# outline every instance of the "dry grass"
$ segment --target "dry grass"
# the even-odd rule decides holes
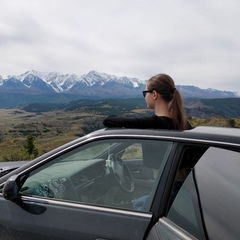
[[[221,117],[216,117],[205,119],[195,117],[191,117],[189,120],[191,124],[193,127],[200,126],[210,126],[227,127],[231,127],[231,125],[229,123],[229,119],[219,118]],[[236,128],[240,128],[240,120],[239,118],[235,118],[234,120],[235,122],[235,126]]]
[[[1,150],[0,155],[0,159],[9,153],[22,147],[24,142],[26,141],[28,135],[32,134],[35,138],[35,144],[38,149],[40,155],[53,149],[61,145],[77,138],[86,134],[86,128],[90,129],[94,128],[94,121],[100,116],[94,116],[90,114],[75,112],[71,112],[67,113],[62,111],[50,112],[39,114],[31,113],[23,111],[7,109],[0,109],[0,144]]]

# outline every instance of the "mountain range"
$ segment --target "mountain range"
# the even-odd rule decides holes
[[[35,102],[44,103],[63,103],[79,99],[118,99],[137,98],[142,97],[142,92],[145,88],[146,80],[141,80],[136,78],[120,77],[113,75],[91,71],[88,73],[80,76],[75,74],[64,74],[53,72],[48,73],[32,70],[30,70],[18,76],[10,76],[4,77],[0,76],[0,107],[14,107]],[[236,93],[228,91],[223,91],[215,89],[201,89],[195,86],[183,85],[176,85],[177,89],[181,92],[183,98],[199,98],[203,99],[224,98],[234,98],[239,97]]]

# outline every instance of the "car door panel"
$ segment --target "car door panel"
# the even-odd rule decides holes
[[[44,239],[52,239],[56,240],[67,239],[75,239],[94,240],[98,238],[101,239],[122,239],[137,240],[142,239],[147,228],[151,218],[151,214],[112,209],[101,207],[78,204],[67,202],[63,202],[46,199],[42,199],[30,197],[22,197],[23,200],[19,200],[16,202],[9,201],[0,196],[1,209],[4,209],[0,216],[0,237],[7,236],[12,238],[9,239],[30,239],[26,237],[33,235],[31,239],[35,239],[39,240]]]

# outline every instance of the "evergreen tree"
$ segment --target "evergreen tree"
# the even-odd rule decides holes
[[[38,150],[35,146],[34,140],[36,139],[31,135],[28,135],[26,142],[24,144],[24,149],[26,150],[27,154],[32,155],[35,157],[39,156],[38,155]]]
[[[230,126],[230,127],[235,128],[236,126],[236,124],[235,119],[230,119],[229,118],[228,123]]]

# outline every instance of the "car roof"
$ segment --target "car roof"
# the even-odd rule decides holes
[[[202,141],[210,141],[236,144],[240,146],[240,129],[236,128],[219,127],[205,126],[200,126],[194,128],[190,130],[186,130],[182,131],[178,130],[154,129],[136,129],[114,128],[107,128],[96,131],[85,136],[88,138],[102,136],[109,137],[126,136],[128,135],[132,137],[134,136],[138,137],[139,136],[158,137],[179,139],[191,141],[193,140]]]

